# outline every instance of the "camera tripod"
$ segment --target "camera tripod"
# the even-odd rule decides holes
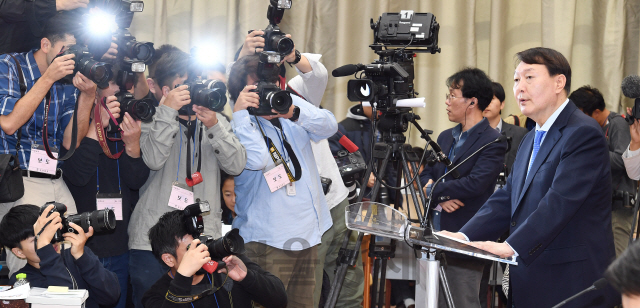
[[[364,175],[362,182],[361,189],[356,202],[363,202],[366,184],[372,172],[377,178],[371,192],[371,200],[376,200],[382,185],[397,191],[394,205],[399,206],[402,195],[398,189],[409,189],[421,227],[427,227],[431,225],[429,211],[426,207],[426,197],[417,173],[419,169],[417,162],[421,159],[412,149],[411,145],[405,143],[406,139],[404,135],[408,128],[408,123],[412,123],[421,133],[421,137],[429,144],[435,143],[429,137],[430,132],[425,131],[415,122],[421,118],[414,114],[397,109],[383,114],[378,124],[378,128],[382,133],[382,142],[376,143],[373,147],[372,156]],[[440,253],[435,249],[430,248],[421,251],[422,255],[421,260],[428,268],[426,280],[427,285],[426,300],[428,307],[436,307],[438,302],[439,282],[444,292],[449,308],[454,308],[453,302],[444,270],[440,265]],[[353,249],[348,249],[349,240],[352,230],[347,231],[338,255],[336,273],[331,285],[331,289],[324,307],[329,308],[335,307],[344,278],[348,268],[356,265],[358,255],[364,234],[359,232],[357,240]],[[384,251],[373,246],[369,253],[374,259],[373,285],[371,287],[371,307],[383,308],[384,302],[384,289],[387,260],[393,256],[395,241],[391,240],[390,250]],[[403,178],[405,183],[405,187],[391,187],[383,181],[388,163],[393,163],[397,170],[396,183],[400,183]],[[374,163],[374,159],[379,161],[377,171]],[[414,186],[414,180],[417,184],[418,190]],[[410,214],[408,203],[406,211]],[[420,250],[420,246],[413,249]],[[426,156],[426,151],[422,158]]]

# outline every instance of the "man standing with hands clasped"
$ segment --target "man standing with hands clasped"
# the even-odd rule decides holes
[[[547,48],[533,48],[517,53],[519,62],[514,73],[514,94],[523,114],[536,121],[536,129],[528,133],[522,142],[505,187],[497,190],[470,221],[458,233],[442,232],[453,237],[474,241],[493,240],[509,229],[510,235],[504,243],[488,242],[473,242],[472,245],[505,258],[515,257],[519,265],[510,267],[509,307],[550,307],[588,287],[602,276],[608,264],[615,257],[611,224],[611,179],[608,148],[601,128],[596,121],[583,113],[567,97],[570,90],[571,70],[569,63],[561,53]],[[570,302],[566,307],[612,307],[615,303],[614,294],[610,294],[609,289],[589,292]]]

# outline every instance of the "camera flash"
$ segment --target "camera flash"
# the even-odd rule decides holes
[[[140,73],[145,72],[146,68],[146,66],[144,62],[135,62],[131,64],[131,68],[132,72]]]
[[[130,4],[130,8],[129,8],[131,12],[142,12],[144,8],[144,4],[143,1],[132,1]]]
[[[280,9],[290,9],[292,4],[292,1],[290,0],[278,0],[277,8],[278,7]]]

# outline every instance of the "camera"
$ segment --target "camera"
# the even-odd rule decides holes
[[[134,95],[128,92],[119,92],[116,96],[117,100],[120,104],[121,113],[128,112],[131,117],[135,120],[139,120],[143,122],[147,123],[151,122],[156,110],[153,100],[148,98],[136,99],[135,100]]]
[[[184,217],[187,230],[195,239],[204,231],[204,227],[203,220],[201,214],[210,212],[210,204],[206,201],[201,201],[200,199],[196,199],[196,203],[186,206],[183,210]]]
[[[66,205],[56,202],[49,202],[42,206],[40,212],[42,213],[50,204],[54,205],[47,217],[52,213],[57,212],[59,213],[62,221],[62,229],[56,231],[52,239],[51,243],[54,243],[64,241],[63,233],[71,232],[78,234],[76,230],[69,225],[70,221],[82,228],[84,232],[89,232],[89,227],[93,227],[94,231],[98,233],[114,230],[116,226],[116,220],[115,213],[110,209],[98,210],[90,212],[86,212],[74,215],[69,215],[66,219],[63,215],[67,210]]]
[[[154,47],[152,42],[138,42],[134,36],[132,36],[128,29],[118,29],[114,35],[116,38],[116,43],[118,46],[118,53],[119,57],[125,57],[129,58],[132,62],[143,62],[146,64],[150,64],[155,51]]]
[[[378,22],[370,21],[371,28],[374,32],[374,42],[370,46],[375,53],[379,55],[379,59],[368,65],[359,64],[343,66],[333,71],[333,77],[349,76],[362,70],[364,74],[348,82],[347,96],[350,101],[366,101],[377,104],[377,109],[384,111],[396,107],[398,102],[403,99],[414,98],[416,94],[414,90],[414,63],[413,59],[418,52],[428,52],[434,54],[440,52],[438,41],[439,26],[434,15],[430,13],[415,13],[409,10],[398,13],[383,13]],[[400,47],[395,49],[388,47]]]
[[[279,61],[293,51],[294,45],[293,41],[282,32],[278,26],[282,19],[285,9],[290,9],[292,4],[290,0],[271,0],[267,12],[267,17],[269,21],[269,25],[265,28],[263,37],[265,41],[264,51],[272,51],[278,53],[280,57]]]
[[[240,236],[238,228],[234,228],[221,238],[215,239],[211,236],[207,235],[203,235],[199,237],[201,243],[207,246],[212,260],[220,260],[230,255],[236,255],[244,253],[245,250],[244,245],[244,239]]]
[[[624,207],[631,208],[635,205],[635,198],[633,193],[630,193],[626,191],[620,190],[614,190],[612,196],[612,200],[616,201],[617,200],[622,201],[622,204]]]
[[[59,81],[69,84],[73,83],[72,79],[78,71],[102,88],[106,88],[108,85],[108,81],[112,78],[111,65],[106,63],[94,60],[92,55],[87,48],[80,45],[71,45],[65,50],[59,53],[54,59],[63,56],[71,54],[76,55],[73,59],[75,63],[74,69],[74,73],[66,76]]]
[[[275,84],[264,81],[259,81],[256,89],[250,91],[258,93],[260,99],[258,108],[251,107],[247,108],[250,114],[259,116],[264,115],[275,115],[271,110],[275,110],[278,114],[287,114],[292,104],[292,99],[290,93],[281,89]]]
[[[355,182],[358,178],[362,176],[367,167],[367,165],[360,151],[356,151],[351,153],[345,150],[339,150],[335,159],[337,165],[341,176],[345,184]]]
[[[180,108],[178,113],[181,115],[193,114],[192,105],[196,105],[205,107],[215,112],[222,112],[227,101],[226,94],[226,85],[221,81],[212,79],[208,80],[203,80],[198,78],[184,84],[187,85],[190,93],[191,103]],[[181,86],[183,85],[176,85],[176,88]]]

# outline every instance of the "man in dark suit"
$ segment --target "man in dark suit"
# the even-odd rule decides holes
[[[492,82],[493,98],[491,102],[483,112],[483,116],[488,120],[492,128],[503,134],[510,139],[510,146],[505,156],[505,164],[506,168],[505,172],[505,176],[509,174],[517,153],[518,147],[524,136],[528,133],[527,129],[507,123],[501,119],[501,112],[504,108],[505,104],[505,93],[501,84],[496,82]]]
[[[546,48],[533,48],[517,53],[519,62],[514,75],[514,93],[522,113],[537,122],[535,131],[529,132],[521,143],[512,171],[504,188],[496,191],[471,220],[458,232],[449,235],[473,241],[495,239],[509,229],[510,235],[504,243],[474,241],[473,245],[506,258],[515,256],[519,265],[510,267],[510,307],[549,307],[588,287],[602,276],[608,264],[615,257],[611,224],[611,178],[608,149],[605,138],[597,122],[580,111],[567,97],[570,87],[571,69],[565,57],[557,51]],[[615,298],[606,289],[590,292],[570,302],[566,307],[611,307]]]
[[[482,112],[489,104],[493,96],[490,80],[484,72],[475,68],[468,68],[456,73],[446,80],[449,91],[446,100],[448,119],[458,125],[441,133],[437,141],[454,165],[458,164],[481,147],[499,138],[501,134],[490,126],[488,120],[483,118]],[[493,192],[498,175],[503,167],[506,142],[498,142],[487,147],[458,168],[459,178],[449,175],[442,181],[433,187],[434,225],[436,229],[459,230],[478,210]],[[484,262],[476,259],[462,258],[454,254],[447,254],[447,263],[446,272],[456,307],[480,307],[478,295]],[[431,183],[441,177],[447,170],[443,164],[438,164],[432,167],[426,166],[420,175],[421,183],[428,183],[426,189],[430,190]],[[444,295],[440,295],[440,306],[445,306]]]

